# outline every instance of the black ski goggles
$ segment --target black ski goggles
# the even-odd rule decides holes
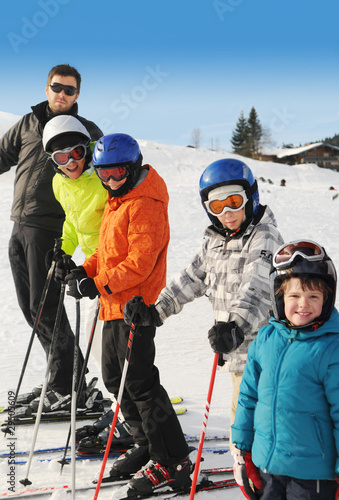
[[[127,167],[123,166],[109,167],[105,168],[96,168],[96,172],[100,180],[106,183],[111,178],[115,181],[117,182],[122,180],[127,177],[128,173]]]
[[[325,255],[324,249],[316,243],[310,240],[298,240],[285,244],[279,247],[273,258],[273,266],[277,269],[283,269],[288,267],[294,261],[297,256],[300,256],[305,259],[309,261],[321,261],[324,259]]]
[[[78,94],[78,89],[73,86],[68,85],[64,85],[60,83],[54,82],[49,84],[50,87],[54,93],[59,93],[63,90],[67,96],[74,96],[77,92]]]
[[[74,146],[57,151],[54,152],[50,155],[55,163],[60,167],[66,166],[70,163],[74,161],[80,161],[84,159],[86,155],[86,146],[82,144]]]

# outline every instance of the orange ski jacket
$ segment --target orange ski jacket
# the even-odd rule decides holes
[[[146,304],[154,303],[166,283],[166,272],[167,250],[170,236],[168,216],[168,206],[169,198],[165,182],[151,166],[146,165],[142,168],[149,170],[146,178],[137,186],[121,197],[109,197],[104,213],[100,229],[99,244],[94,254],[85,261],[83,265],[88,277],[94,278],[95,283],[101,295],[100,300],[101,305],[100,318],[106,321],[123,318],[123,308],[126,302],[136,295],[142,296]]]

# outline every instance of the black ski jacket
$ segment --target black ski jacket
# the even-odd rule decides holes
[[[42,132],[47,121],[55,116],[48,107],[48,100],[32,106],[32,112],[25,115],[0,138],[0,174],[10,170],[12,166],[17,166],[14,185],[14,194],[11,215],[11,220],[20,224],[38,228],[42,228],[56,232],[61,233],[65,216],[61,206],[54,196],[52,188],[52,179],[55,173],[48,161],[48,157],[43,150],[42,141]],[[76,102],[68,113],[80,120],[90,133],[92,140],[98,140],[103,134],[95,124],[78,115],[78,106]]]

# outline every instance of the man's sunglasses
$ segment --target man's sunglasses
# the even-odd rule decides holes
[[[74,96],[77,92],[78,94],[78,89],[73,86],[68,85],[64,85],[60,83],[54,82],[55,83],[50,83],[49,85],[53,92],[58,93],[59,93],[63,90],[67,96]]]
[[[74,161],[81,161],[85,157],[86,153],[86,146],[82,144],[78,144],[80,145],[73,146],[62,150],[56,151],[51,154],[52,160],[59,166],[63,167]]]
[[[124,166],[116,166],[118,167],[96,168],[96,172],[100,180],[106,183],[111,178],[115,181],[117,182],[127,177],[128,173],[127,168]]]

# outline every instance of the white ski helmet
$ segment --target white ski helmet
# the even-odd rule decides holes
[[[58,115],[48,121],[44,128],[42,137],[43,147],[45,152],[52,152],[51,149],[52,143],[58,142],[58,149],[62,149],[68,147],[78,144],[82,142],[86,145],[91,141],[90,135],[85,126],[75,117],[71,115]],[[68,136],[64,138],[61,136],[67,135]]]

